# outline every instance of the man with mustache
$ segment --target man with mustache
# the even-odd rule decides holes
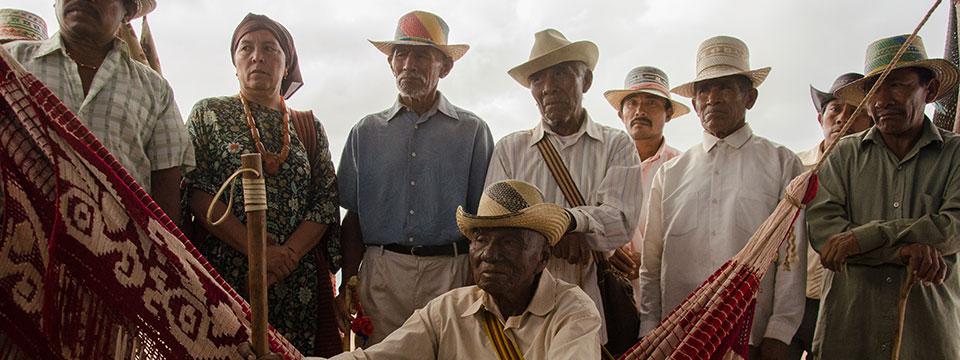
[[[597,268],[592,256],[593,251],[612,251],[628,242],[638,216],[642,197],[640,160],[634,145],[623,131],[594,123],[582,105],[583,94],[590,89],[598,54],[597,45],[588,41],[570,42],[558,30],[546,29],[535,34],[535,41],[528,61],[507,72],[521,85],[530,89],[542,117],[534,128],[509,134],[497,143],[487,174],[487,185],[506,179],[518,179],[532,183],[543,191],[546,202],[561,205],[569,211],[572,220],[566,234],[555,246],[547,267],[557,278],[581,286],[595,303],[602,316],[604,310],[597,279]],[[585,202],[584,206],[575,206],[566,198],[540,149],[540,142],[553,147]],[[600,331],[602,343],[607,343],[606,329]]]
[[[776,207],[792,179],[802,171],[802,164],[792,151],[755,134],[745,120],[746,112],[754,106],[758,96],[757,88],[765,79],[771,68],[749,69],[749,49],[741,40],[727,36],[717,36],[703,41],[697,52],[697,75],[694,80],[672,89],[673,93],[690,98],[703,127],[702,142],[661,167],[653,179],[643,246],[640,274],[641,293],[641,335],[645,335],[678,306],[719,268],[740,251]],[[805,258],[807,248],[802,216],[795,224],[793,234],[780,249],[777,258],[759,284],[749,342],[751,359],[785,359],[787,348],[803,316],[803,293],[806,270],[799,260]]]
[[[871,129],[838,140],[834,151],[825,158],[819,172],[820,183],[816,198],[807,207],[811,244],[820,254],[825,271],[819,317],[813,341],[813,355],[822,359],[867,359],[890,358],[893,344],[898,335],[897,307],[904,282],[910,273],[922,283],[908,288],[899,359],[960,359],[960,301],[960,276],[957,272],[958,250],[960,246],[960,136],[937,128],[924,113],[925,106],[956,89],[959,73],[956,66],[945,59],[928,59],[919,36],[913,40],[897,63],[890,61],[910,36],[902,35],[877,40],[867,47],[864,72],[867,76],[837,89],[835,95],[849,103],[860,103],[886,68],[894,69],[863,106],[875,123]]]
[[[376,344],[401,325],[412,313],[440,294],[470,283],[468,262],[469,242],[458,230],[454,218],[447,210],[462,206],[469,211],[475,211],[483,189],[484,176],[493,148],[492,136],[486,123],[473,113],[452,105],[437,89],[439,80],[449,74],[455,62],[469,49],[469,45],[447,45],[449,26],[438,16],[424,11],[413,11],[400,18],[393,41],[370,41],[376,48],[385,54],[396,80],[399,96],[391,108],[364,117],[350,131],[338,168],[340,204],[347,212],[342,223],[343,263],[343,280],[359,273],[361,305],[375,327],[366,345]],[[341,290],[337,308],[342,330],[349,331],[351,314],[346,313]]]
[[[640,157],[643,177],[642,187],[644,200],[648,199],[649,192],[654,174],[663,164],[679,155],[680,151],[667,145],[663,133],[664,125],[672,119],[689,113],[689,107],[671,98],[669,91],[669,81],[667,75],[658,68],[650,66],[633,68],[627,75],[624,82],[624,89],[605,91],[604,95],[608,102],[617,110],[617,114],[625,125],[628,135],[632,138]],[[639,279],[639,266],[641,261],[642,235],[645,223],[647,209],[646,204],[642,202],[636,229],[633,233],[630,243],[617,249],[610,259],[612,265],[627,276],[634,288],[634,296],[636,304],[640,304]]]
[[[835,96],[836,90],[853,81],[863,78],[863,74],[853,73],[846,73],[836,78],[828,92],[823,92],[816,89],[811,85],[810,90],[814,105],[818,113],[817,117],[823,132],[824,140],[810,150],[798,153],[805,170],[808,170],[816,165],[825,149],[842,136],[863,131],[873,125],[872,121],[865,111],[861,111],[860,115],[856,119],[851,119],[856,106],[846,103]],[[807,248],[807,257],[806,302],[803,319],[788,349],[788,358],[798,360],[802,357],[804,351],[810,352],[819,309],[823,266],[820,263],[819,254],[811,248]],[[838,136],[844,124],[853,121],[847,132]]]
[[[131,58],[127,46],[116,35],[122,24],[149,13],[157,6],[154,0],[56,0],[55,7],[60,30],[44,41],[18,41],[3,45],[24,67],[38,77],[97,138],[111,154],[167,214],[178,225],[180,220],[179,187],[182,167],[186,170],[195,166],[193,149],[169,84],[155,71]]]

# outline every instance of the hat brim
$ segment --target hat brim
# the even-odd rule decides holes
[[[913,67],[925,68],[932,71],[941,84],[935,99],[939,99],[952,90],[956,91],[956,88],[960,74],[956,66],[944,59],[937,58],[903,63],[894,66],[894,69]],[[835,95],[846,102],[855,106],[859,105],[865,96],[868,89],[864,89],[864,83],[870,79],[878,77],[886,67],[875,70],[872,74],[860,79],[852,82],[836,90]]]
[[[385,41],[379,41],[367,40],[383,53],[389,56],[393,54],[394,47],[400,45],[425,46],[433,47],[439,50],[452,59],[452,61],[456,61],[462,57],[469,49],[469,45],[464,44],[444,45],[439,45],[409,40]]]
[[[704,74],[691,81],[678,86],[672,89],[671,92],[678,95],[689,98],[693,98],[695,94],[693,89],[696,82],[736,75],[742,75],[748,77],[751,81],[754,88],[759,87],[765,80],[771,70],[771,66],[748,71],[738,71],[736,70],[713,72],[709,74]]]
[[[591,71],[595,68],[599,55],[599,51],[597,45],[589,41],[578,41],[560,47],[535,58],[529,60],[509,70],[508,73],[511,77],[523,86],[529,88],[529,77],[536,72],[561,63],[571,61],[583,61]]]
[[[567,211],[558,205],[546,203],[540,203],[521,210],[519,212],[496,216],[477,216],[466,213],[460,205],[457,210],[457,225],[462,234],[470,240],[474,239],[474,229],[496,227],[510,227],[530,229],[543,234],[552,246],[556,244],[564,234],[569,224],[570,219]]]
[[[625,98],[636,93],[646,93],[661,97],[669,101],[672,105],[673,113],[670,119],[676,118],[684,115],[690,112],[690,108],[684,104],[671,98],[663,97],[661,93],[651,90],[639,89],[641,90],[609,90],[604,92],[603,95],[612,107],[619,112],[622,108],[622,103]]]
[[[812,100],[816,110],[819,114],[823,114],[824,106],[837,98],[834,94],[826,92],[821,91],[810,85],[810,91]]]
[[[155,0],[135,0],[139,4],[138,9],[130,19],[131,20],[141,17],[151,12],[155,9],[157,5]]]

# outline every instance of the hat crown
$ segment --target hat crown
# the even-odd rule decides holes
[[[523,210],[532,206],[543,203],[543,196],[539,189],[529,183],[519,180],[506,180],[492,184],[485,189],[478,206],[477,216],[499,216],[519,213]]]
[[[750,67],[749,62],[749,51],[747,45],[739,39],[728,36],[716,36],[706,40],[700,45],[697,55],[697,72],[698,78],[702,75],[706,75],[710,73],[729,72],[734,69],[737,72],[744,72],[749,71]]]
[[[889,66],[891,61],[900,48],[908,39],[910,35],[900,35],[878,40],[868,45],[865,55],[865,63],[864,72],[868,77],[885,69]],[[925,60],[928,60],[921,37],[918,34],[914,39],[907,47],[904,53],[895,65]]]
[[[553,29],[546,29],[535,33],[535,41],[529,57],[529,59],[533,59],[539,57],[564,46],[572,44],[572,42],[565,38],[565,36],[557,30]]]
[[[840,88],[854,81],[864,78],[864,75],[857,73],[851,73],[853,72],[841,75],[835,79],[829,90],[829,93],[833,94]]]
[[[413,11],[401,17],[398,22],[394,40],[399,41],[412,41],[435,45],[447,45],[449,29],[448,25],[443,19],[436,15],[428,12],[419,11]]]
[[[24,10],[5,8],[7,9],[0,9],[0,40],[43,40],[48,39],[46,23],[40,16]]]
[[[628,73],[624,81],[624,89],[631,90],[638,90],[643,89],[652,90],[663,94],[661,96],[669,99],[669,79],[665,72],[658,68],[650,66],[641,66],[633,69]]]

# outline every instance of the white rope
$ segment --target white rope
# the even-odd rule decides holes
[[[222,224],[226,219],[232,207],[235,183],[236,177],[249,171],[259,177],[261,176],[256,170],[247,168],[241,168],[234,172],[221,186],[214,197],[207,210],[206,215],[207,220],[214,226]],[[249,187],[252,194],[247,196],[248,187],[246,179],[243,185],[245,208],[247,212],[252,211],[249,207],[253,207],[257,210],[266,210],[266,199],[265,184],[263,179],[256,179],[260,184],[250,183]],[[229,183],[230,189],[229,198],[227,207],[222,216],[216,221],[212,220],[214,208]],[[253,197],[253,200],[248,197]]]

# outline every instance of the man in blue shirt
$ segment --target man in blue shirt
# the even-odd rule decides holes
[[[374,345],[399,327],[415,311],[440,294],[469,283],[468,241],[458,230],[455,214],[449,210],[462,205],[467,212],[476,211],[483,187],[487,166],[493,150],[492,136],[487,125],[475,114],[452,105],[437,89],[438,81],[449,73],[454,63],[469,49],[468,45],[447,45],[448,26],[439,16],[416,10],[399,19],[394,41],[370,42],[386,54],[400,93],[394,105],[386,110],[366,116],[352,128],[343,151],[338,172],[341,205],[348,211],[341,226],[344,251],[343,280],[357,274],[361,263],[359,294],[364,314],[371,318],[375,330],[363,346]],[[342,295],[338,300],[338,316],[344,329],[348,329],[350,315],[344,309]]]

